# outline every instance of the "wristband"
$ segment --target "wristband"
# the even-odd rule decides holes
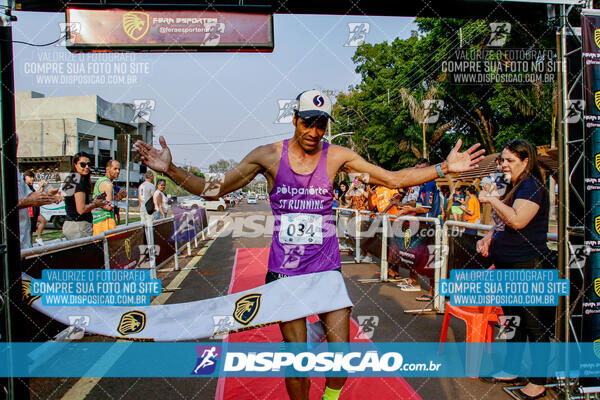
[[[442,164],[438,164],[440,163],[436,164],[435,168],[439,177],[444,179],[445,175],[442,170],[441,165]]]

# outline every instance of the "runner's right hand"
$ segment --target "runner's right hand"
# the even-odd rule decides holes
[[[172,157],[169,149],[163,136],[159,136],[159,141],[161,148],[160,150],[142,141],[138,140],[134,145],[134,146],[140,155],[142,162],[155,171],[160,172],[167,172],[172,162]]]
[[[57,195],[58,191],[57,189],[53,189],[48,191],[40,191],[32,192],[28,197],[27,195],[27,199],[31,204],[31,206],[39,207],[50,204],[57,203],[61,202],[61,197]]]

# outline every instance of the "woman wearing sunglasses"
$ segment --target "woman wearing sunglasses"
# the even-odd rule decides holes
[[[66,220],[62,228],[63,234],[67,240],[92,236],[93,232],[92,219],[93,221],[92,210],[98,207],[106,206],[108,203],[101,198],[91,199],[91,192],[90,157],[85,153],[77,153],[73,158],[73,164],[70,173],[64,181],[62,189],[65,194],[65,198]]]

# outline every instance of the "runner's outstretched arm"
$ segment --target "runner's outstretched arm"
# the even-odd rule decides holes
[[[368,183],[385,186],[391,188],[397,188],[415,186],[438,178],[438,173],[435,165],[423,168],[408,168],[397,171],[389,171],[368,162],[348,148],[336,147],[341,153],[344,160],[344,164],[343,169],[347,172],[364,173],[368,174]],[[477,150],[480,145],[479,143],[472,146],[467,150],[463,152],[459,152],[462,142],[460,138],[457,143],[451,151],[445,161],[440,164],[443,174],[465,172],[474,169],[478,167],[477,163],[483,159],[484,149]]]
[[[231,170],[224,174],[223,179],[207,183],[205,179],[197,176],[175,166],[172,162],[172,156],[164,138],[160,135],[159,142],[162,149],[157,149],[150,145],[138,140],[134,145],[139,154],[142,161],[153,170],[167,175],[186,190],[191,193],[210,199],[217,199],[222,196],[244,186],[253,180],[257,175],[263,171],[263,167],[259,164],[259,160],[264,156],[265,148],[262,146],[255,149],[242,160],[240,164]],[[211,192],[210,196],[205,193]]]

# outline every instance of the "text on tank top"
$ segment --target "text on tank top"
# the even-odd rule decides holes
[[[318,163],[314,171],[309,174],[297,174],[291,167],[288,153],[289,140],[284,140],[279,167],[274,185],[269,195],[270,202],[274,217],[274,228],[268,266],[270,271],[287,275],[297,275],[332,270],[340,268],[339,246],[334,221],[332,217],[333,189],[327,173],[327,154],[329,145],[324,143]]]

